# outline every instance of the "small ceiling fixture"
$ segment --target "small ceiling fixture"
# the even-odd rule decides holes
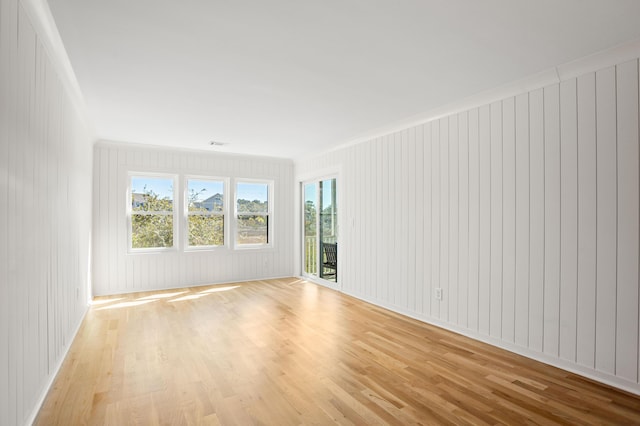
[[[225,145],[227,144],[222,142],[216,141],[210,141],[210,146],[216,147],[220,147]]]

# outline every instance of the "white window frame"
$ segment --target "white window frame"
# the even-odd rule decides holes
[[[143,253],[164,252],[177,251],[179,238],[179,222],[177,218],[178,192],[178,175],[170,173],[140,172],[130,171],[127,175],[127,200],[126,198],[127,213],[128,253]],[[132,203],[132,177],[143,177],[171,179],[173,183],[173,207],[172,211],[145,212],[133,212]],[[134,248],[132,238],[133,234],[132,223],[132,216],[135,215],[162,215],[167,216],[171,215],[173,218],[173,245],[170,247],[152,247]]]
[[[275,185],[274,180],[270,180],[245,178],[236,178],[233,183],[233,193],[234,197],[233,212],[233,235],[234,249],[238,250],[270,248],[274,248],[274,213],[274,187]],[[238,213],[238,184],[266,184],[268,189],[267,195],[268,199],[268,206],[267,213]],[[268,242],[265,244],[242,244],[238,243],[238,215],[248,216],[255,215],[267,216],[267,238]]]
[[[220,177],[200,175],[185,175],[183,181],[183,217],[181,221],[184,231],[183,243],[184,245],[184,251],[191,251],[214,250],[224,249],[229,247],[230,229],[232,220],[229,213],[229,177]],[[204,213],[189,212],[188,208],[189,200],[189,180],[214,181],[223,183],[223,208],[222,212],[217,212],[213,211]],[[211,245],[193,246],[189,244],[189,217],[194,215],[211,216],[223,216],[223,234],[224,244],[220,245]]]

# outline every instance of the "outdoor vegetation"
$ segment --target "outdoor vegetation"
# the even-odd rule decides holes
[[[173,227],[173,201],[168,197],[161,197],[153,191],[145,187],[142,193],[132,194],[132,248],[164,248],[173,247],[174,242]],[[216,204],[209,210],[199,201],[204,190],[198,191],[190,190],[188,200],[188,240],[189,246],[209,246],[224,245],[224,229],[225,223],[222,204]],[[266,201],[239,199],[238,204],[238,244],[263,244],[268,242],[268,205]]]
[[[237,220],[237,240],[238,244],[267,244],[269,239],[268,232],[268,201],[262,202],[258,200],[251,201],[244,199],[238,199],[237,202],[238,215]]]
[[[161,198],[154,192],[145,187],[142,194],[132,194],[132,248],[164,248],[173,246],[173,201],[167,197]]]
[[[197,191],[190,189],[188,197],[188,242],[189,246],[215,246],[224,245],[224,218],[222,201],[218,204],[213,204],[210,211],[199,199],[201,195],[207,191],[204,189]],[[222,200],[221,194],[216,194],[218,199]]]

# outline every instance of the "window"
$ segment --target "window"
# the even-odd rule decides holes
[[[153,176],[136,175],[130,177],[130,248],[135,249],[165,249],[174,247],[174,217],[175,213],[174,204],[174,177],[153,175]]]
[[[128,177],[127,200],[128,248],[131,253],[176,250],[184,251],[259,248],[273,247],[273,213],[272,206],[274,185],[272,180],[238,179],[231,187],[229,177],[190,176],[156,173],[143,173],[129,172]]]
[[[272,200],[271,199],[272,184],[270,182],[250,181],[237,182],[236,189],[236,246],[256,246],[267,245],[272,243],[270,236],[271,226],[270,221]]]
[[[225,182],[221,180],[197,179],[187,179],[187,193],[185,198],[187,205],[186,213],[187,227],[187,241],[186,246],[190,248],[222,246],[225,244],[225,213],[226,209],[225,192]]]

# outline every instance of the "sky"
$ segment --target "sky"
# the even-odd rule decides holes
[[[312,184],[306,184],[305,187],[304,192],[305,202],[310,201],[314,203],[312,204],[316,204],[317,199],[316,192],[316,184],[314,183]]]
[[[267,184],[261,183],[237,183],[237,199],[245,199],[250,201],[257,200],[262,202],[267,201],[268,195],[268,188]]]
[[[197,180],[189,180],[189,184],[188,191],[189,195],[192,191],[199,193],[195,201],[203,201],[207,199],[216,194],[223,194],[223,181]]]
[[[323,188],[322,195],[322,208],[325,208],[331,205],[332,201],[332,193],[331,180],[324,180],[326,181],[322,181],[322,190]]]
[[[141,193],[145,192],[145,185],[146,187],[146,192],[150,190],[159,195],[160,199],[165,198],[173,199],[173,178],[155,177],[144,177],[132,176],[132,193]]]

